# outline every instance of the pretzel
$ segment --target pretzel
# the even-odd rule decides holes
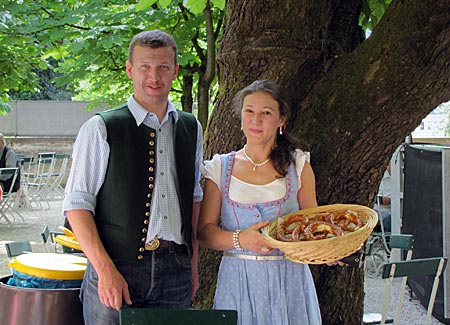
[[[308,225],[308,222],[299,222],[292,232],[292,241],[299,241],[303,238],[301,238],[302,234],[304,239],[304,233],[305,229]]]
[[[292,235],[291,237],[287,237],[287,235],[292,234],[295,228],[293,228],[287,229],[294,223],[306,223],[308,222],[308,218],[302,214],[294,214],[294,215],[285,220],[278,226],[276,231],[277,239],[283,241],[287,242],[292,241]]]
[[[305,240],[318,240],[327,238],[328,235],[331,234],[337,237],[337,236],[341,236],[344,234],[341,228],[333,224],[321,221],[316,221],[318,222],[313,222],[311,223],[305,228],[304,233]]]
[[[333,224],[338,226],[343,230],[352,232],[360,228],[364,225],[364,222],[359,218],[357,213],[353,211],[349,210],[337,210],[339,211],[332,212],[329,217],[329,222],[333,223]]]

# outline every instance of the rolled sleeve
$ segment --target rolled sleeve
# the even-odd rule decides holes
[[[65,196],[63,204],[63,209],[64,213],[69,210],[81,209],[85,209],[94,213],[96,205],[96,197],[104,181],[109,157],[109,146],[106,140],[107,136],[106,128],[103,119],[99,116],[94,116],[81,127],[74,145],[73,154],[73,159],[71,169],[65,190]]]
[[[79,209],[84,210],[88,210],[95,214],[96,200],[96,196],[88,193],[78,192],[72,192],[66,194],[63,204],[63,208],[64,212],[71,210],[77,210]]]

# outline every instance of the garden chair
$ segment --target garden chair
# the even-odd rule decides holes
[[[11,259],[16,256],[20,255],[24,253],[31,253],[32,249],[30,241],[22,241],[18,242],[14,241],[14,242],[5,243],[6,253],[7,251],[7,256]]]
[[[33,165],[35,170],[30,175],[31,178],[28,183],[28,192],[31,199],[29,203],[36,203],[39,208],[43,209],[43,202],[47,203],[48,209],[50,208],[49,197],[48,197],[51,190],[51,186],[52,182],[51,178],[54,170],[55,158],[56,152],[50,152],[46,153],[38,153],[36,159],[35,157]]]
[[[59,232],[51,231],[50,230],[47,224],[45,224],[41,233],[41,237],[43,241],[44,251],[47,251],[46,247],[49,244],[54,247],[54,250],[55,254],[58,250],[57,247],[58,247],[56,242],[54,240],[57,235],[61,235],[65,234],[63,232]]]
[[[426,324],[430,324],[431,318],[431,313],[433,308],[440,276],[445,269],[447,258],[441,257],[416,259],[412,259],[413,235],[392,235],[390,239],[390,246],[391,250],[396,249],[407,250],[406,260],[400,262],[395,255],[391,257],[390,261],[384,262],[382,270],[382,278],[387,279],[385,287],[383,305],[380,313],[363,314],[363,324],[367,325],[393,323],[398,324],[400,319],[401,311],[407,280],[409,276],[423,276],[430,275],[434,276],[434,281],[433,288],[431,292],[427,311]],[[394,319],[387,317],[387,313],[390,303],[392,287],[392,282],[394,278],[402,278],[397,306],[396,314]]]
[[[51,175],[49,188],[48,193],[49,191],[49,198],[60,198],[64,197],[64,189],[61,185],[64,178],[66,174],[67,168],[68,163],[70,156],[69,154],[54,154],[54,164],[53,171]]]
[[[370,236],[366,243],[366,260],[373,265],[377,276],[383,266],[383,262],[389,260],[391,253],[391,249],[390,240],[392,235],[391,232],[385,232],[382,220],[379,220],[380,227],[380,231],[373,231]],[[404,249],[408,248],[397,247],[393,247],[395,248]],[[376,263],[378,259],[379,263]]]
[[[9,190],[3,192],[1,201],[0,202],[0,220],[3,219],[10,225],[12,225],[11,221],[7,215],[8,211],[11,210],[10,216],[15,220],[14,214],[18,215],[22,220],[24,222],[23,216],[15,210],[14,205],[14,197],[16,193],[13,193],[13,187],[11,186]],[[12,176],[12,183],[13,185],[18,174],[19,168],[0,168],[0,175],[7,175]]]

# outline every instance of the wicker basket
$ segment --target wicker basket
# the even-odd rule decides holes
[[[307,264],[323,264],[337,261],[357,251],[369,236],[378,221],[378,216],[375,211],[365,206],[349,204],[334,204],[305,209],[291,213],[274,220],[267,226],[261,229],[267,243],[273,248],[277,248],[284,252],[287,258],[295,262]],[[361,220],[365,221],[365,225],[353,232],[346,233],[342,236],[328,238],[320,240],[292,242],[284,242],[276,239],[276,229],[279,223],[293,215],[300,213],[306,215],[310,220],[314,220],[314,215],[321,213],[326,213],[342,209],[351,210],[357,212]]]

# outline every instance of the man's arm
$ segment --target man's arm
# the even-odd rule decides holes
[[[200,207],[203,196],[203,191],[200,184],[201,175],[200,170],[200,166],[203,161],[203,132],[201,124],[197,120],[197,138],[196,151],[195,174],[195,178],[194,199],[192,214],[192,246],[193,250],[191,262],[192,274],[192,292],[191,299],[193,300],[197,291],[199,287],[198,264],[198,250],[199,246],[197,238],[197,227],[199,216],[200,211]]]
[[[84,124],[80,130],[74,145],[72,166],[66,186],[63,209],[74,233],[89,261],[98,275],[98,292],[100,300],[105,305],[119,310],[122,304],[122,296],[126,303],[131,303],[126,282],[114,265],[101,242],[92,212],[96,207],[96,197],[103,183],[107,168],[109,153],[109,146],[106,140],[106,128],[100,116],[95,116]]]
[[[126,304],[131,304],[130,296],[127,283],[123,277],[118,271],[105,249],[101,241],[91,212],[87,210],[68,210],[66,214],[75,236],[81,247],[84,253],[96,271],[98,276],[98,292],[100,300],[106,306],[119,310],[122,305],[122,297]]]

